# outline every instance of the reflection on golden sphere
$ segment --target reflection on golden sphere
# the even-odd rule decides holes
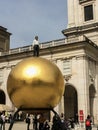
[[[64,92],[64,80],[61,72],[57,66],[49,61],[43,58],[35,57],[31,57],[33,58],[27,58],[18,63],[11,71],[8,77],[7,84],[7,88],[8,94],[15,107],[20,108],[20,107],[27,108],[54,108],[59,102]]]

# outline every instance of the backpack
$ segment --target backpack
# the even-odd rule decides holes
[[[86,120],[86,126],[91,126],[91,124],[90,120]]]

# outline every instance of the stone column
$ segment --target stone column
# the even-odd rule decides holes
[[[68,2],[68,28],[76,26],[75,25],[75,19],[74,6],[74,0],[70,0],[66,1]]]
[[[59,104],[59,111],[58,109],[59,114],[64,113],[64,96],[62,96],[62,98]]]
[[[86,59],[86,57],[82,56],[78,57],[77,58],[77,82],[78,80],[76,87],[77,85],[78,95],[78,111],[79,113],[82,109],[84,117],[84,121],[87,115],[87,113],[88,115],[90,111],[89,108],[89,90],[88,92],[89,88],[87,76],[88,69],[87,65],[88,66]]]

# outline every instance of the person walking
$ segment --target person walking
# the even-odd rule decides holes
[[[52,130],[61,130],[62,126],[61,128],[61,120],[59,116],[60,115],[55,114],[53,117],[53,119],[52,124],[53,122],[52,126]]]
[[[86,121],[85,122],[86,130],[92,130],[91,124],[92,122],[90,115],[88,115]]]
[[[78,123],[79,125],[79,121],[78,117],[79,119],[78,113],[76,113],[74,118],[76,126]]]
[[[2,116],[1,118],[2,113],[0,111],[0,130],[2,130],[3,122]]]
[[[27,128],[27,130],[31,130],[29,129],[30,125],[30,114],[28,114],[26,118]]]
[[[34,115],[33,124],[33,126],[34,130],[38,130],[38,128],[36,127],[38,127],[37,124],[38,126],[38,122],[37,115]]]
[[[2,112],[1,116],[0,117],[2,121],[1,125],[1,130],[3,129],[4,130],[5,130],[5,112]]]
[[[43,127],[43,130],[50,130],[50,127],[49,122],[50,121],[46,120]]]
[[[32,45],[34,49],[34,56],[37,56],[38,58],[39,54],[39,45],[38,36],[35,36],[35,40],[34,38]]]
[[[60,117],[61,123],[61,130],[65,130],[66,128],[65,124],[65,120],[64,113],[61,113]]]
[[[39,130],[43,130],[44,124],[44,123],[46,120],[46,119],[43,114],[40,114],[40,116],[38,120],[39,124]]]

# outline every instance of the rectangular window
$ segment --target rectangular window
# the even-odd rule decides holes
[[[64,60],[63,63],[63,74],[66,75],[70,75],[71,73],[71,60]]]
[[[85,6],[84,9],[84,20],[86,21],[93,20],[93,5],[87,5],[89,6]]]

